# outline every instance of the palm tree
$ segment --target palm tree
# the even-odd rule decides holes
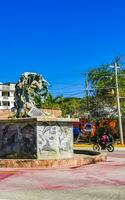
[[[62,102],[64,98],[61,96],[54,97],[51,93],[49,93],[45,101],[42,105],[42,108],[48,108],[52,109],[56,108],[60,108],[60,103]]]

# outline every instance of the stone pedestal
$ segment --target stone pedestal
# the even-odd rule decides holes
[[[60,118],[52,119],[44,119],[44,120],[39,118],[38,120],[37,118],[37,158],[40,159],[54,159],[69,158],[73,156],[73,133],[72,120],[70,119],[64,119]]]
[[[62,159],[71,158],[73,155],[73,129],[72,124],[74,121],[78,121],[77,119],[59,118],[28,118],[24,119],[14,119],[0,120],[0,158],[9,158],[28,159],[32,158],[41,160],[56,159]]]

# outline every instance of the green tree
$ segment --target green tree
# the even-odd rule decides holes
[[[71,117],[81,117],[79,116],[83,115],[84,110],[83,108],[85,103],[84,103],[83,99],[79,98],[71,97],[73,98],[64,98],[62,102],[60,103],[60,107],[62,111],[62,113],[64,117],[68,114],[70,114]]]
[[[85,102],[83,99],[79,98],[74,98],[76,97],[70,98],[66,98],[62,96],[60,96],[54,97],[50,92],[47,96],[46,100],[43,102],[42,103],[41,99],[36,96],[35,99],[36,106],[39,108],[57,109],[61,109],[62,111],[62,116],[65,117],[66,117],[67,114],[70,114],[71,117],[81,117],[79,116],[83,115]]]
[[[117,106],[116,101],[116,94],[115,75],[115,71],[114,69],[109,67],[109,64],[105,64],[107,65],[101,65],[100,67],[90,70],[88,74],[89,79],[89,83],[92,90],[93,91],[91,96],[89,100],[90,108],[90,109],[92,112],[100,109],[105,107],[106,106],[112,108],[116,107]],[[123,97],[124,100],[125,96],[125,71],[124,69],[120,69],[118,72],[118,76],[119,86],[120,96]],[[122,110],[125,110],[125,101],[121,101],[121,104]],[[116,61],[119,62],[119,60]]]
[[[54,109],[55,107],[55,109],[60,108],[60,101],[61,103],[63,101],[63,97],[61,96],[54,97],[51,93],[49,93],[46,99],[42,105],[42,108]]]

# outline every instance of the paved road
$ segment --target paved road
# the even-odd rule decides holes
[[[125,200],[125,151],[117,151],[112,153],[108,153],[108,158],[107,162],[84,166],[79,168],[67,169],[46,170],[30,169],[0,169],[0,199],[13,200],[56,200],[118,200]]]
[[[121,151],[123,150],[118,150],[120,151],[115,151],[111,153],[108,152],[108,157],[122,158],[125,158],[125,150]]]

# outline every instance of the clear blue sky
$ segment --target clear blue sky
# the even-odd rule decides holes
[[[82,93],[84,79],[81,75],[82,71],[84,74],[91,67],[100,65],[100,64],[109,62],[117,55],[125,55],[125,0],[6,0],[0,2],[0,82],[16,82],[21,74],[26,71],[38,72],[44,76],[52,85],[52,89],[55,94],[59,94],[63,92],[67,95],[78,93]]]

